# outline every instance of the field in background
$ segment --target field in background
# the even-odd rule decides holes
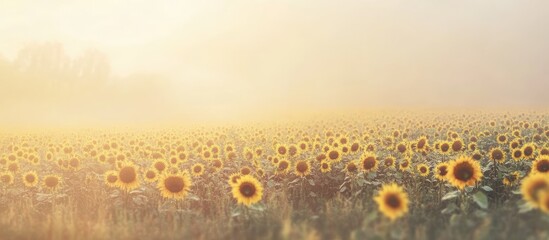
[[[142,129],[102,129],[5,132],[0,135],[0,239],[440,239],[549,239],[549,113],[541,111],[487,112],[457,112],[424,112],[361,114],[281,122],[194,127]],[[383,195],[390,184],[398,187],[396,195]]]

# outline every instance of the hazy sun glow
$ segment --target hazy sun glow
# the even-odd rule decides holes
[[[297,1],[175,1],[73,1],[24,1],[0,1],[0,113],[4,122],[41,122],[60,123],[84,121],[90,122],[178,120],[232,120],[255,116],[273,116],[281,112],[400,107],[545,107],[549,102],[545,94],[549,88],[548,73],[549,54],[548,1],[538,1],[406,1]],[[73,61],[92,49],[99,56],[104,56],[108,71],[102,82],[90,87],[79,82],[64,85],[55,83],[46,90],[43,85],[22,83],[14,72],[22,49],[35,46],[34,54],[49,44],[57,47]],[[23,78],[38,81],[58,80],[57,75],[30,67]],[[64,81],[76,81],[68,76]]]

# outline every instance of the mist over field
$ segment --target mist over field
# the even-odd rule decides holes
[[[436,2],[354,1],[335,2],[322,0],[312,3],[303,1],[222,1],[203,3],[192,1],[158,1],[153,4],[146,1],[55,1],[4,1],[0,3],[0,35],[0,110],[2,122],[34,123],[129,122],[232,120],[261,116],[275,116],[290,112],[380,108],[546,108],[549,101],[545,96],[548,88],[549,29],[543,26],[549,19],[547,2],[483,1]]]

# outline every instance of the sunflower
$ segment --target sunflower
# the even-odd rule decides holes
[[[111,187],[115,187],[118,179],[118,172],[114,170],[110,170],[104,173],[104,181],[107,186]]]
[[[35,187],[38,183],[38,176],[36,172],[34,171],[29,171],[22,175],[22,179],[26,187]]]
[[[528,159],[532,159],[536,150],[536,148],[535,144],[531,143],[527,143],[529,144],[525,144],[522,148],[522,153],[523,151],[524,158]]]
[[[505,153],[499,148],[494,148],[492,149],[491,149],[489,154],[489,158],[494,161],[498,161],[499,163],[503,163],[505,160]]]
[[[441,149],[439,149],[442,154],[448,154],[450,149],[450,143],[446,142],[442,142],[441,144],[440,142],[439,148]]]
[[[241,167],[240,172],[241,175],[247,175],[251,174],[252,171],[250,167],[246,166],[242,166],[244,167]]]
[[[242,175],[239,174],[241,173],[235,172],[237,173],[232,173],[229,177],[228,182],[230,186],[232,186],[236,184],[238,180]]]
[[[394,168],[395,164],[395,158],[393,156],[390,156],[386,157],[383,161],[383,166],[386,168]]]
[[[362,156],[360,161],[360,165],[363,171],[368,172],[377,170],[378,164],[376,157],[373,153],[365,152]]]
[[[303,177],[309,175],[311,172],[311,167],[309,162],[305,160],[300,160],[295,163],[294,172],[297,175]]]
[[[151,168],[147,170],[146,170],[144,174],[145,181],[150,182],[155,182],[158,178],[159,173],[157,171],[155,168]]]
[[[393,221],[400,217],[404,216],[408,211],[408,206],[409,202],[407,194],[402,187],[394,183],[383,185],[377,196],[374,199],[378,205],[380,211],[387,217]]]
[[[232,192],[233,196],[237,201],[237,202],[248,206],[257,202],[261,200],[263,193],[263,188],[261,184],[257,179],[250,175],[246,175],[240,177],[237,181],[232,187]]]
[[[153,166],[157,171],[157,172],[161,173],[167,168],[168,164],[165,160],[161,159],[156,160],[153,164]]]
[[[116,184],[118,187],[126,191],[129,191],[139,187],[138,168],[137,166],[130,162],[123,162],[119,170],[118,171],[118,178]]]
[[[462,139],[458,138],[456,139],[452,142],[451,147],[452,151],[457,152],[459,152],[463,150],[464,148],[464,143]]]
[[[442,181],[446,180],[446,178],[448,171],[449,164],[444,162],[437,164],[435,168],[436,169],[435,176],[438,180]]]
[[[14,177],[12,173],[7,171],[0,173],[0,182],[4,185],[9,185],[13,184],[14,180]]]
[[[545,147],[543,149],[542,147],[539,151],[539,155],[549,155],[549,148]]]
[[[192,171],[192,175],[196,177],[201,176],[204,172],[204,165],[200,163],[198,163],[194,164],[191,168]]]
[[[328,160],[332,161],[333,162],[339,162],[341,160],[342,154],[338,149],[330,149],[327,153]]]
[[[524,200],[529,203],[533,207],[540,207],[540,195],[544,193],[549,193],[549,175],[545,174],[532,174],[527,177],[523,179],[521,186],[521,192]]]
[[[215,160],[211,161],[211,164],[215,172],[216,172],[220,171],[223,167],[223,161],[222,161],[219,159],[213,159]]]
[[[531,174],[535,174],[539,173],[544,174],[549,174],[549,156],[545,155],[540,155],[532,164]]]
[[[300,152],[298,146],[294,144],[292,144],[288,146],[288,153],[290,157],[294,157],[300,154]]]
[[[409,144],[407,142],[403,141],[401,142],[396,145],[396,149],[399,153],[403,154],[407,153],[407,152],[409,148]]]
[[[411,162],[412,161],[408,158],[405,158],[401,160],[399,164],[399,169],[402,171],[406,171],[410,168]]]
[[[288,153],[288,148],[287,146],[282,144],[278,144],[277,146],[276,144],[275,150],[278,155],[282,156],[286,156]]]
[[[322,173],[330,172],[332,170],[331,165],[328,161],[324,160],[325,161],[321,161],[320,165],[320,169]]]
[[[461,156],[456,159],[449,164],[448,169],[447,179],[451,184],[459,189],[463,189],[466,186],[473,186],[476,182],[480,181],[483,175],[481,169],[480,164],[476,161],[469,157]]]
[[[176,174],[166,173],[160,176],[160,178],[157,184],[157,188],[159,189],[161,193],[164,198],[176,199],[181,200],[179,199],[184,199],[188,192],[192,184],[191,179],[188,172],[184,171]]]
[[[416,148],[418,152],[420,151],[424,151],[429,147],[428,138],[425,136],[420,136],[422,137],[418,138],[416,145]]]
[[[508,136],[501,134],[497,136],[496,139],[499,144],[505,144],[507,141],[507,137]]]
[[[472,142],[468,144],[468,150],[473,151],[475,151],[477,148],[477,143],[473,142]]]
[[[75,170],[79,170],[80,168],[80,159],[76,157],[74,157],[69,160],[69,165],[70,169]]]
[[[418,164],[416,167],[416,169],[420,175],[421,176],[425,177],[429,175],[430,171],[430,169],[428,165],[424,164]]]
[[[280,174],[287,173],[290,167],[290,162],[288,160],[284,159],[283,159],[279,161],[277,165],[277,173]]]
[[[516,139],[514,140],[509,143],[509,147],[510,149],[514,149],[518,148],[520,144],[518,140]]]
[[[509,186],[511,186],[518,182],[518,181],[520,178],[520,172],[518,171],[514,171],[514,172],[505,176],[504,177],[502,181],[504,185]]]
[[[61,184],[61,178],[57,175],[48,175],[43,178],[43,186],[48,189],[52,191],[54,191],[58,189]]]
[[[358,170],[358,169],[354,161],[351,161],[347,163],[345,167],[345,171],[349,174],[353,174],[357,172]]]
[[[512,156],[513,160],[517,161],[521,160],[523,155],[522,153],[522,149],[518,148],[514,149],[512,149],[511,154],[511,158]]]
[[[482,154],[478,151],[476,151],[472,153],[472,157],[474,160],[479,161],[482,159]]]

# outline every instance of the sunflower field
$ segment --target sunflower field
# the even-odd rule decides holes
[[[0,137],[0,239],[549,239],[549,113],[544,111],[470,112],[384,112],[354,113],[349,115],[244,124],[132,129],[128,128],[24,131],[2,131]]]

